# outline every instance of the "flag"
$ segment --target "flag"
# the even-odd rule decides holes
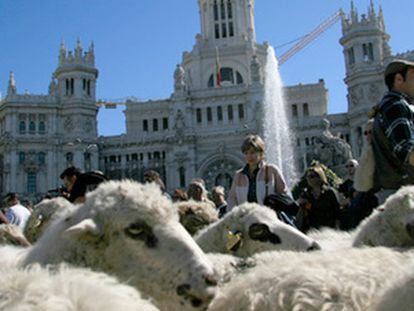
[[[216,47],[216,62],[215,67],[216,83],[217,86],[221,86],[221,70],[220,66],[219,59],[218,47]]]

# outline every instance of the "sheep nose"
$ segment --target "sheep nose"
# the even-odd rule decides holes
[[[314,241],[311,246],[306,250],[309,251],[321,250],[321,249],[320,245],[316,242]]]
[[[406,230],[410,237],[413,238],[414,238],[414,223],[412,222],[408,223],[406,225]]]
[[[183,296],[185,295],[190,291],[191,287],[189,284],[182,284],[178,286],[177,285],[176,292],[178,296]]]
[[[217,286],[218,282],[218,280],[217,276],[213,274],[208,274],[206,273],[202,275],[202,276],[205,281],[205,283],[209,286]]]

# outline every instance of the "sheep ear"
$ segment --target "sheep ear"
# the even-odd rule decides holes
[[[226,247],[227,251],[231,251],[233,252],[238,250],[243,244],[243,235],[241,232],[237,232],[233,233],[232,231],[228,231],[227,234],[226,239],[227,237]]]
[[[89,218],[82,221],[77,224],[70,227],[63,232],[64,236],[71,238],[77,238],[85,234],[89,233],[93,235],[99,235],[100,231],[97,225],[93,219]]]

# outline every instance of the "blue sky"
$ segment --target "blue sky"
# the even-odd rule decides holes
[[[142,99],[168,98],[173,88],[173,74],[176,64],[181,61],[182,52],[191,50],[200,27],[197,0],[0,0],[0,90],[5,95],[10,70],[14,70],[19,94],[26,90],[31,94],[46,94],[51,75],[56,68],[59,46],[62,39],[71,51],[74,47],[78,37],[86,48],[92,40],[95,45],[96,65],[99,70],[97,89],[97,99],[114,99],[132,96]],[[344,61],[341,47],[338,41],[341,35],[341,29],[339,21],[282,66],[281,73],[285,85],[316,83],[320,77],[324,79],[329,90],[329,113],[346,112],[347,106],[344,81]],[[351,0],[256,0],[255,9],[256,33],[258,42],[267,41],[275,47],[307,34],[341,7],[349,14]],[[413,33],[414,20],[409,12],[414,12],[414,0],[373,0],[377,10],[380,4],[383,8],[387,32],[391,35],[390,44],[394,53],[414,49]],[[115,110],[101,109],[98,116],[99,135],[115,135],[126,131],[121,107]],[[370,0],[353,0],[359,13],[366,13]],[[275,53],[281,55],[285,50],[277,49]]]

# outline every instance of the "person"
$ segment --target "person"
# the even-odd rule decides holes
[[[340,229],[344,230],[348,230],[351,226],[352,220],[354,217],[354,211],[350,209],[351,203],[357,194],[357,193],[354,187],[354,179],[356,170],[359,164],[357,160],[353,159],[349,159],[346,164],[345,167],[347,174],[345,181],[339,185],[338,190],[339,197],[341,208],[341,216]]]
[[[174,202],[178,202],[187,201],[188,199],[187,193],[185,189],[176,188],[173,193],[172,196],[172,201]]]
[[[373,151],[375,160],[374,187],[380,190],[376,193],[381,205],[388,196],[395,192],[403,185],[414,183],[414,108],[413,104],[414,92],[414,62],[403,60],[394,60],[388,64],[384,73],[385,83],[388,89],[381,101],[375,108],[375,113],[373,129]]]
[[[340,219],[340,204],[336,192],[332,187],[328,186],[328,181],[323,169],[319,164],[308,168],[306,172],[306,178],[307,186],[300,196],[298,200],[300,207],[299,211],[296,217],[296,225],[299,230],[306,232],[312,228],[318,229],[322,227],[328,227],[335,228]]]
[[[365,143],[362,152],[360,160],[360,165],[356,169],[354,179],[354,188],[359,192],[366,192],[372,190],[374,186],[374,182],[375,162],[372,145],[372,141],[373,127],[374,119],[370,118],[367,122],[365,128],[364,134],[365,138]]]
[[[208,199],[208,195],[207,191],[205,187],[205,181],[201,178],[194,178],[190,183],[187,190],[187,195],[189,200],[199,201],[208,203],[215,207],[214,203]]]
[[[7,218],[3,212],[3,211],[0,210],[0,223],[3,224],[8,224],[9,222]]]
[[[94,171],[83,173],[77,167],[71,166],[63,171],[60,177],[64,181],[64,185],[68,194],[66,197],[71,203],[79,204],[84,202],[86,193],[93,190],[101,183],[108,180],[108,179],[102,172],[98,171]]]
[[[212,200],[215,205],[219,215],[219,219],[223,217],[227,211],[227,203],[225,200],[225,194],[224,187],[220,186],[216,186],[211,189]]]
[[[266,196],[275,193],[287,193],[287,187],[281,171],[276,165],[268,164],[264,161],[265,155],[265,145],[261,137],[257,135],[248,135],[242,143],[241,149],[246,163],[245,166],[237,171],[234,176],[231,188],[228,195],[228,207],[227,211],[229,211],[236,206],[246,202],[254,202],[263,205]]]
[[[9,223],[18,226],[23,232],[29,218],[31,214],[29,210],[25,207],[21,205],[17,194],[15,193],[8,193],[6,196],[6,201],[8,208],[5,214],[6,217]]]
[[[378,200],[375,194],[376,190],[373,186],[374,182],[374,175],[375,163],[372,146],[372,139],[373,119],[369,119],[366,124],[364,133],[365,139],[364,149],[363,149],[359,164],[355,171],[354,182],[355,193],[353,198],[350,203],[348,210],[348,222],[340,229],[349,230],[357,227],[362,220],[370,215],[375,207],[378,205]]]
[[[340,204],[344,207],[349,206],[350,202],[354,196],[355,192],[354,183],[354,178],[356,170],[359,164],[357,160],[353,159],[349,159],[351,160],[348,160],[345,166],[347,172],[347,176],[345,180],[342,184],[340,184],[338,188],[338,192],[343,195],[343,199]]]
[[[148,170],[144,172],[144,181],[145,183],[149,183],[153,182],[157,184],[160,188],[163,193],[165,193],[166,189],[165,185],[161,178],[160,174],[154,170]]]
[[[65,191],[66,192],[62,195],[65,197],[70,201],[73,202],[70,197],[70,194],[75,183],[77,179],[80,175],[82,173],[80,169],[74,166],[70,166],[63,171],[60,176],[60,179],[63,180]]]

